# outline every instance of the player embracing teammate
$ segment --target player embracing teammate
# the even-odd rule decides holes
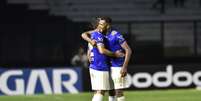
[[[127,76],[127,68],[132,52],[129,46],[126,41],[120,33],[121,32],[115,31],[117,30],[112,29],[111,25],[112,21],[111,18],[107,17],[99,17],[101,18],[97,18],[97,23],[94,30],[82,33],[82,38],[88,42],[89,44],[89,49],[88,54],[89,52],[89,58],[91,62],[90,65],[90,74],[91,80],[92,90],[95,90],[95,93],[92,99],[92,101],[102,101],[103,96],[105,92],[106,91],[110,91],[109,96],[109,101],[125,101],[125,98],[122,90],[128,87]],[[117,97],[114,97],[113,90],[115,90],[115,96]]]

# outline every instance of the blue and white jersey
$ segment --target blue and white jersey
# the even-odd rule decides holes
[[[90,68],[101,71],[109,71],[110,63],[109,57],[105,55],[100,53],[97,47],[93,47],[91,51],[91,56],[90,54],[91,58],[91,61],[92,59],[90,66]],[[96,41],[97,46],[99,45],[103,45],[106,43],[104,43],[106,39],[104,35],[99,32],[93,32],[91,35],[91,39]]]
[[[124,50],[121,46],[121,43],[122,45],[125,41],[124,37],[119,32],[115,30],[111,30],[106,36],[107,40],[108,49],[113,52],[115,52],[119,50],[119,51],[124,52]],[[111,61],[112,67],[122,67],[125,59],[125,57],[121,57],[119,58],[111,58]]]

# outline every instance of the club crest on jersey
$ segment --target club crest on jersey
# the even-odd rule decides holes
[[[117,31],[112,31],[111,34],[113,35],[117,34]]]

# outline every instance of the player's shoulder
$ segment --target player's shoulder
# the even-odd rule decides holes
[[[103,41],[104,37],[104,35],[103,35],[99,32],[94,32],[93,37],[94,40]]]
[[[114,30],[114,32],[113,32],[116,39],[120,39],[123,40],[124,39],[122,34],[118,31]]]
[[[116,36],[114,35],[118,34],[118,31],[116,30],[112,30],[111,33],[111,35]]]
[[[98,31],[92,31],[91,34],[92,36],[96,37],[100,36]]]
[[[103,37],[105,36],[101,33],[97,31],[95,31],[94,34],[95,35],[98,37]]]
[[[120,32],[116,30],[112,30],[111,33],[111,35],[116,36],[118,36],[122,34]]]

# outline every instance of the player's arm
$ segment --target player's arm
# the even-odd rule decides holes
[[[90,64],[91,61],[91,57],[90,56],[91,52],[88,48],[87,53],[87,57]]]
[[[81,34],[81,36],[82,38],[93,46],[97,43],[93,40],[89,38],[91,37],[90,36],[93,31],[94,33],[94,30],[90,31],[87,31]]]
[[[104,44],[100,44],[100,42],[97,46],[98,49],[101,54],[104,54],[111,57],[116,57],[114,53],[108,50],[104,47]]]
[[[93,47],[91,44],[88,44],[87,57],[90,64],[92,60],[91,54],[91,51]]]
[[[122,48],[124,49],[125,53],[125,58],[122,69],[121,68],[120,74],[121,72],[121,77],[122,77],[126,76],[127,72],[128,63],[129,63],[132,52],[131,48],[129,46],[123,36],[119,33],[117,36],[117,39]]]
[[[104,40],[103,36],[99,35],[96,37],[95,36],[95,40],[97,44],[96,44],[98,51],[102,54],[106,55],[110,57],[123,57],[124,55],[125,54],[116,52],[114,53],[105,48],[104,43],[103,39]]]
[[[125,51],[125,58],[121,72],[121,76],[123,77],[126,76],[127,72],[128,63],[129,63],[132,52],[131,48],[130,47],[125,40],[121,45],[121,46]]]

